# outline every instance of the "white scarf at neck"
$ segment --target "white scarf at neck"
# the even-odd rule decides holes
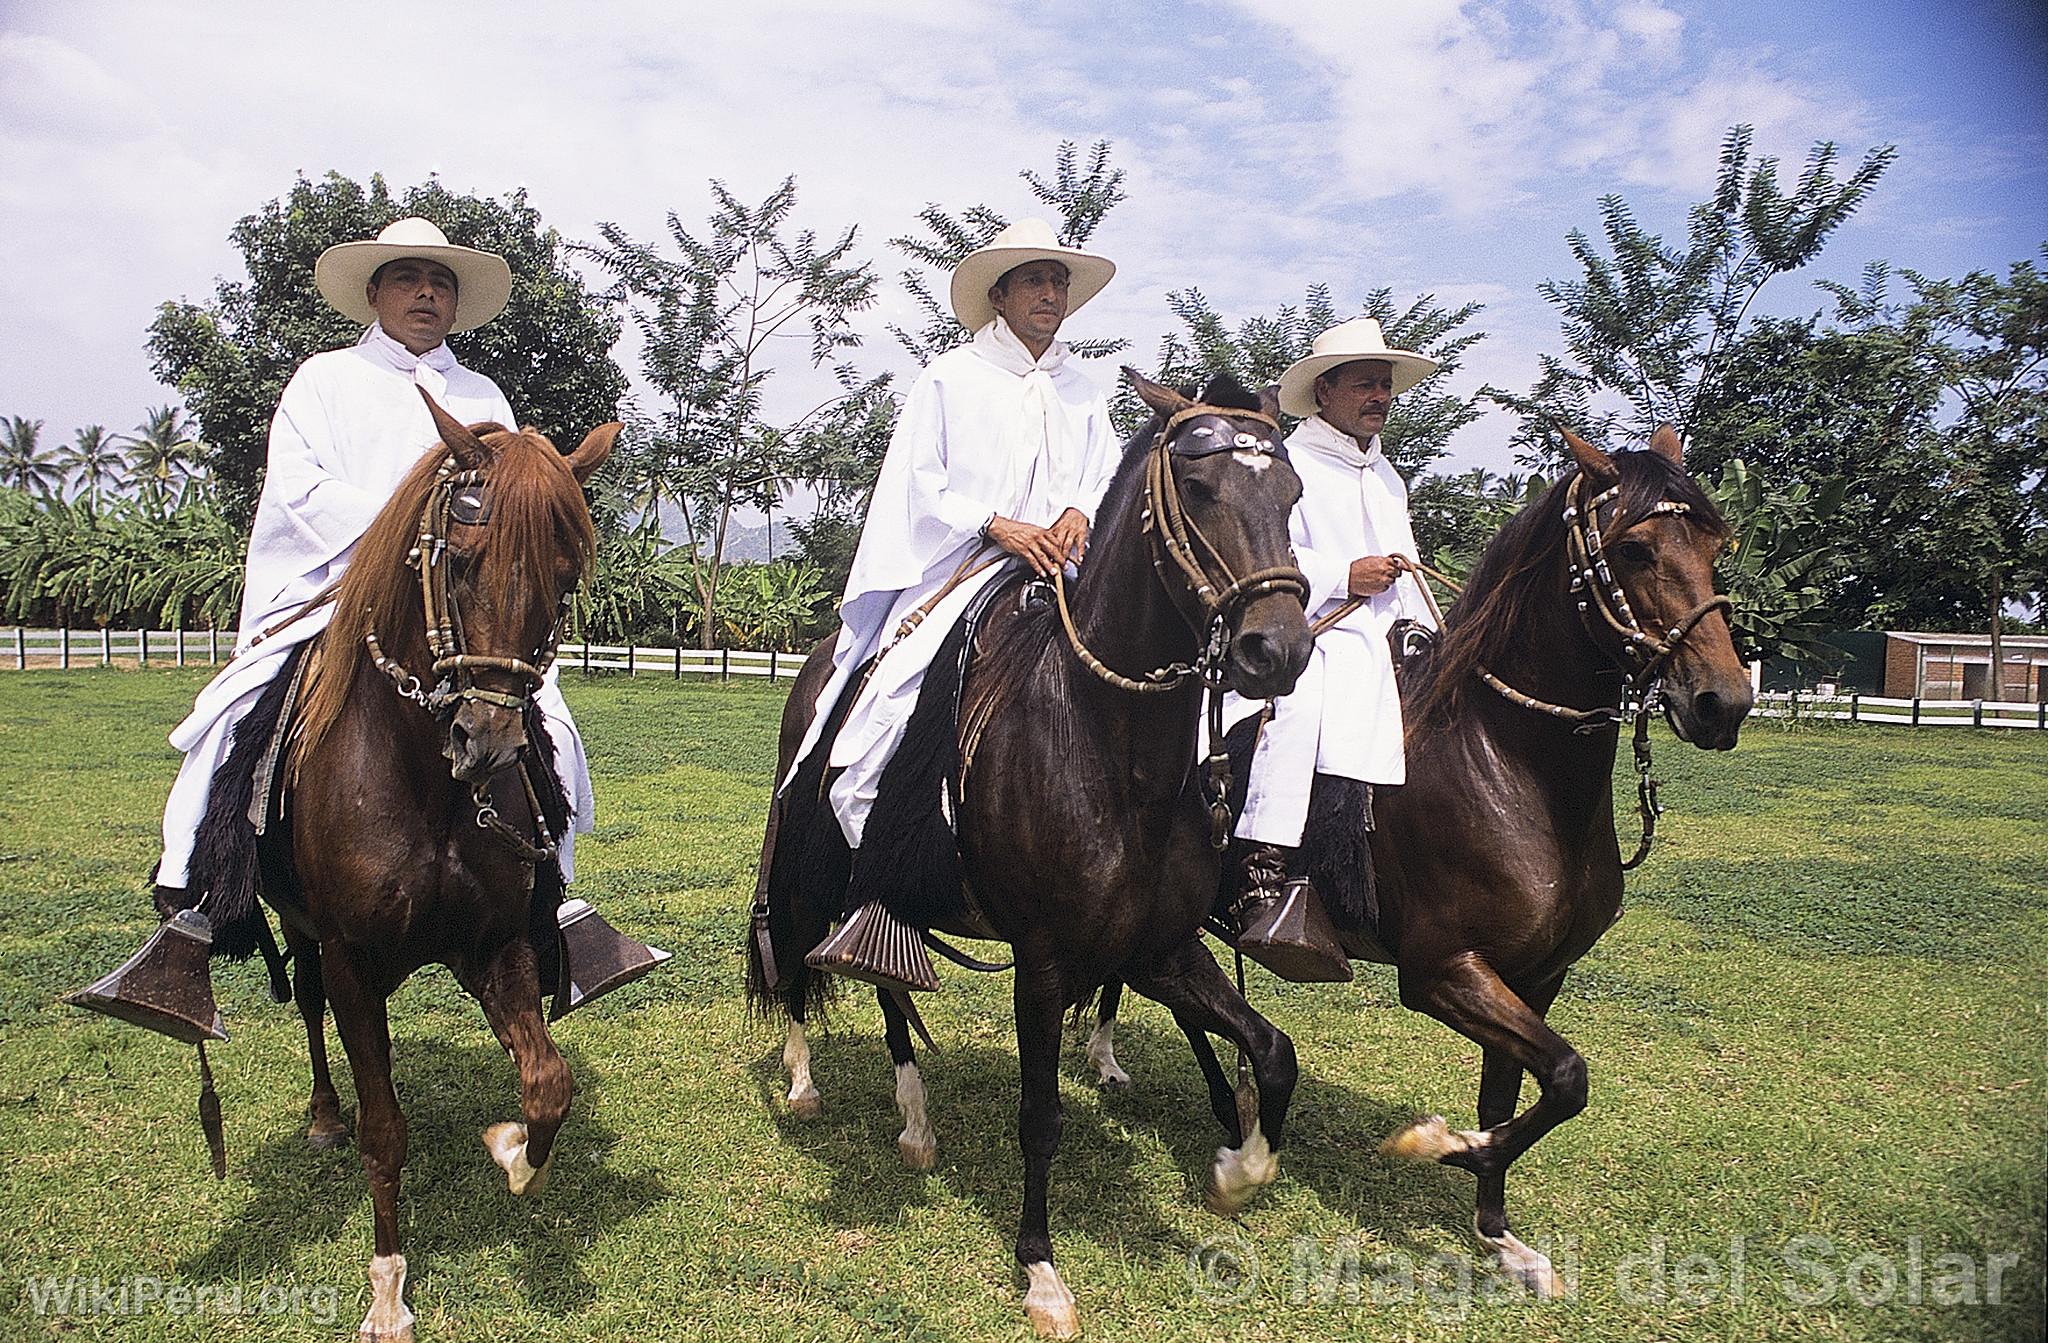
[[[440,402],[444,402],[447,395],[447,373],[458,365],[455,357],[444,341],[422,355],[415,355],[401,343],[387,334],[378,322],[373,322],[358,340],[358,345],[394,371],[408,377]]]
[[[1065,364],[1069,347],[1053,340],[1043,355],[1035,357],[999,316],[975,333],[970,343],[974,353],[992,365],[1021,379],[1021,399],[999,446],[1005,465],[1003,496],[996,509],[1003,517],[1048,526],[1068,507],[1080,504],[1077,495],[1084,443],[1057,392],[1053,375]]]
[[[1362,469],[1383,456],[1378,435],[1374,436],[1369,446],[1362,448],[1354,437],[1342,432],[1317,414],[1303,421],[1289,441],[1289,448],[1305,447],[1342,462],[1355,469]]]

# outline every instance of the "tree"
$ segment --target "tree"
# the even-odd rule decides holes
[[[28,494],[51,494],[62,488],[66,474],[52,456],[42,448],[39,436],[45,422],[14,416],[0,422],[0,483]]]
[[[394,197],[380,174],[363,185],[332,171],[316,182],[300,177],[286,194],[240,220],[228,235],[244,258],[245,278],[218,280],[213,302],[166,301],[149,329],[148,345],[157,377],[178,388],[214,450],[213,468],[224,509],[242,523],[252,516],[266,458],[268,423],[291,371],[312,354],[353,343],[360,329],[320,298],[312,279],[319,254],[334,243],[371,237],[398,218],[417,215],[436,223],[453,242],[504,254],[515,280],[506,312],[479,330],[450,338],[450,346],[465,364],[496,380],[521,418],[559,442],[575,442],[595,424],[614,418],[626,379],[608,353],[620,333],[618,319],[593,298],[565,260],[562,241],[518,189],[497,200],[454,193],[433,179]]]
[[[606,222],[598,226],[605,245],[578,248],[618,280],[613,295],[624,302],[643,339],[643,373],[664,404],[645,435],[627,449],[630,477],[643,485],[641,526],[658,532],[664,503],[680,510],[696,607],[715,616],[702,624],[703,647],[715,647],[718,588],[728,526],[737,507],[771,508],[788,485],[803,481],[823,452],[820,435],[887,392],[888,377],[863,378],[841,355],[860,343],[849,318],[874,303],[877,280],[867,263],[850,260],[858,231],[850,226],[827,244],[809,230],[785,237],[797,199],[795,180],[788,177],[757,206],[748,206],[717,181],[710,183],[716,204],[702,236],[691,233],[672,212],[667,221],[674,257]],[[830,368],[833,389],[793,416],[771,411],[764,395],[780,363],[776,350],[793,338],[806,341],[810,365]]]
[[[97,508],[104,492],[121,487],[127,480],[127,464],[125,454],[119,442],[102,425],[87,425],[78,430],[73,445],[58,454],[56,461],[68,478],[73,478],[90,506]]]
[[[181,492],[183,485],[199,477],[203,455],[202,446],[191,438],[183,408],[167,405],[146,411],[144,420],[134,435],[128,436],[126,448],[130,464],[130,479],[145,506],[156,511],[165,511]]]
[[[1599,201],[1604,247],[1577,228],[1566,235],[1581,277],[1543,282],[1538,289],[1559,311],[1567,358],[1540,356],[1538,381],[1526,397],[1489,387],[1483,393],[1520,413],[1521,425],[1513,440],[1529,465],[1560,470],[1569,465],[1551,429],[1562,423],[1597,441],[1646,440],[1657,425],[1669,422],[1690,438],[1704,391],[1729,375],[1730,351],[1753,301],[1770,279],[1812,262],[1833,232],[1856,212],[1897,154],[1893,145],[1871,149],[1846,179],[1836,177],[1838,149],[1831,141],[1814,145],[1790,195],[1779,185],[1776,157],[1751,158],[1752,127],[1738,124],[1724,138],[1713,196],[1689,210],[1687,244],[1678,250],[1642,226],[1624,198],[1610,194]],[[1615,398],[1627,405],[1625,412],[1601,407]]]

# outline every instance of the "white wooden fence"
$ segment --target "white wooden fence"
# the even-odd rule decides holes
[[[233,632],[207,631],[76,629],[67,630],[15,627],[10,637],[12,656],[5,662],[17,669],[65,669],[111,665],[115,662],[172,665],[220,663],[233,651]],[[564,643],[558,648],[557,660],[564,670],[623,672],[630,675],[682,676],[753,677],[793,679],[801,669],[804,655],[729,649],[707,650]]]
[[[1949,726],[2048,730],[2048,704],[1889,698],[1854,693],[1825,695],[1795,691],[1760,693],[1754,712],[1763,717],[1797,718],[1922,727]],[[12,666],[18,669],[106,666],[118,661],[173,665],[220,662],[232,651],[233,635],[214,631],[16,629],[12,633]],[[803,664],[803,655],[728,649],[711,650],[568,643],[559,646],[557,659],[564,670],[623,672],[629,675],[794,679]]]

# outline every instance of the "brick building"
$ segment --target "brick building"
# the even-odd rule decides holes
[[[2003,635],[2002,639],[2004,663],[1999,685],[1994,689],[1990,672],[1990,639],[1988,634],[1887,632],[1882,695],[1889,697],[1940,700],[1984,700],[2033,703],[2048,702],[2048,636]]]

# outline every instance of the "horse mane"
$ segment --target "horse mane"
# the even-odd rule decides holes
[[[344,574],[310,599],[302,611],[332,603],[334,610],[308,674],[292,748],[292,772],[316,750],[340,718],[360,670],[371,663],[365,636],[374,630],[388,657],[424,656],[425,632],[419,578],[407,561],[417,542],[420,518],[449,453],[429,450],[409,471],[355,547]],[[491,453],[487,467],[490,514],[470,577],[471,585],[495,591],[520,591],[519,601],[544,602],[551,611],[562,599],[555,563],[564,550],[574,551],[579,575],[589,564],[597,541],[579,483],[549,439],[530,429],[514,431],[478,425],[482,441]],[[406,666],[415,676],[428,677],[429,667],[423,662]]]
[[[1479,682],[1477,669],[1499,663],[1507,650],[1524,646],[1530,625],[1567,598],[1562,569],[1566,525],[1562,515],[1575,472],[1560,479],[1542,497],[1510,518],[1487,546],[1464,585],[1464,593],[1445,615],[1445,627],[1433,648],[1410,665],[1410,678],[1415,690],[1406,709],[1406,735],[1447,728]],[[1724,537],[1728,527],[1709,496],[1687,472],[1655,451],[1626,451],[1610,455],[1620,475],[1619,520],[1605,529],[1612,537],[1644,518],[1661,499],[1687,504],[1690,521]]]

